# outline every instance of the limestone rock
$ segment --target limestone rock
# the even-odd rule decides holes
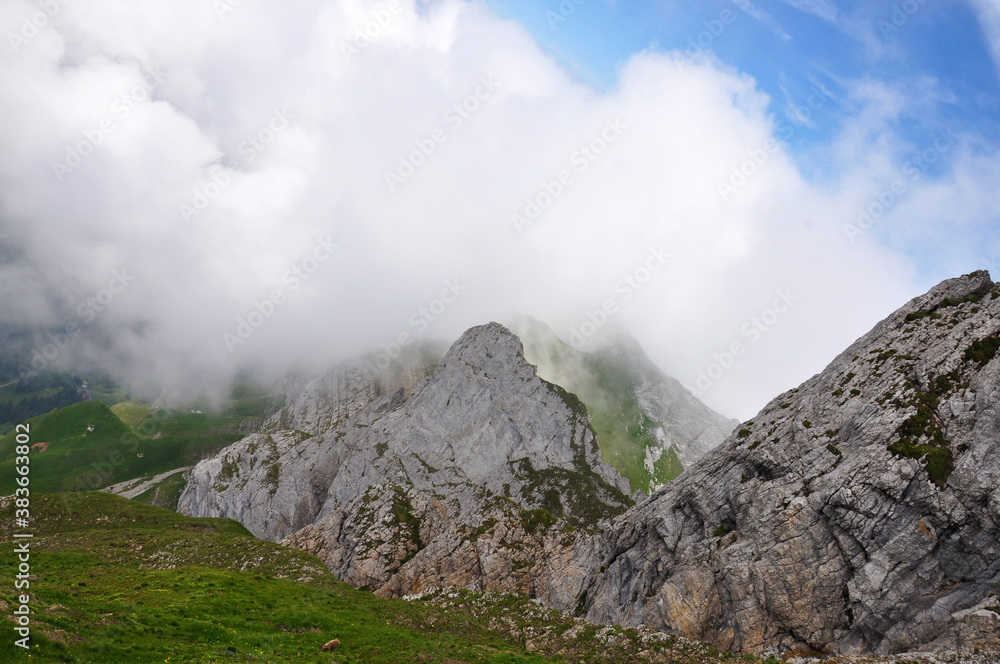
[[[836,358],[823,372],[772,401],[755,417],[669,485],[575,548],[567,564],[589,582],[582,595],[550,599],[558,609],[578,608],[594,621],[651,626],[710,641],[727,650],[759,652],[892,653],[921,648],[955,631],[983,644],[993,618],[980,610],[963,615],[1000,589],[1000,522],[997,518],[997,488],[1000,483],[1000,361],[993,358],[1000,344],[1000,291],[984,272],[946,281],[898,310]]]
[[[194,468],[180,501],[179,512],[202,516],[226,516],[238,519],[255,535],[317,553],[342,579],[389,594],[409,593],[431,585],[451,584],[484,589],[531,590],[528,570],[550,527],[586,528],[623,511],[630,503],[627,483],[602,459],[584,407],[572,394],[540,379],[524,359],[520,340],[496,323],[470,329],[453,346],[434,371],[407,395],[404,387],[355,410],[333,429],[310,437],[309,432],[281,429],[248,437]],[[310,414],[320,411],[307,408],[294,411],[293,420],[310,428],[323,425]]]

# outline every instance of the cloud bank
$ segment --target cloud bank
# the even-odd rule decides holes
[[[906,252],[915,243],[934,244],[948,223],[974,225],[996,202],[997,168],[959,135],[936,154],[934,170],[906,172],[914,156],[936,148],[900,144],[887,127],[904,94],[869,81],[854,85],[854,119],[825,147],[829,173],[821,182],[806,180],[786,144],[803,119],[777,117],[753,80],[705,54],[694,61],[679,53],[643,52],[627,61],[613,90],[601,94],[573,79],[517,23],[497,18],[484,4],[454,0],[370,2],[151,1],[137,4],[7,2],[0,11],[0,31],[8,40],[0,60],[0,228],[0,301],[6,325],[45,327],[73,341],[52,363],[96,361],[148,390],[211,392],[245,365],[277,375],[294,365],[315,369],[401,338],[454,338],[468,326],[525,312],[547,321],[564,338],[596,339],[608,320],[627,327],[668,374],[701,391],[703,400],[727,415],[748,418],[769,398],[810,376],[881,317],[929,285]],[[972,268],[965,244],[942,258],[942,271]],[[829,3],[791,3],[822,15]],[[801,105],[839,103],[819,95]]]

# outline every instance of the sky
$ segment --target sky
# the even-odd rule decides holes
[[[389,364],[404,346],[430,339],[453,340],[471,325],[533,314],[573,345],[594,346],[613,330],[628,329],[656,363],[720,413],[745,420],[775,396],[809,378],[887,314],[944,279],[983,268],[999,275],[1000,2],[995,0],[878,2],[716,0],[696,3],[589,0],[290,0],[152,0],[138,4],[96,0],[6,0],[0,11],[0,326],[34,330],[34,367],[104,366],[142,393],[216,394],[243,368],[274,378],[293,367],[312,372],[373,349]]]

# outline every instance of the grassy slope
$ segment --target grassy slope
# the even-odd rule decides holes
[[[148,405],[128,401],[113,404],[110,409],[122,422],[133,429],[137,429],[145,418],[154,410]]]
[[[632,492],[638,489],[648,493],[651,483],[663,484],[677,477],[684,469],[673,448],[665,451],[653,467],[654,471],[651,475],[644,464],[647,448],[661,446],[651,431],[658,425],[641,412],[636,397],[637,380],[636,369],[607,351],[585,353],[574,349],[560,340],[547,328],[535,324],[523,337],[526,359],[539,367],[539,375],[577,395],[586,406],[602,452],[602,460],[616,468],[621,475],[629,480]]]
[[[110,456],[112,451],[118,451],[119,468],[129,469],[130,465],[119,441],[131,432],[102,402],[90,401],[75,404],[29,420],[31,444],[46,442],[51,443],[44,453],[34,450],[30,453],[31,487],[33,491],[51,491],[72,490],[77,480],[93,470],[93,463],[111,465]],[[10,432],[0,440],[0,494],[11,494],[14,490],[15,432]],[[89,424],[95,427],[93,432],[86,431]],[[131,461],[136,461],[133,452]]]
[[[476,629],[424,634],[409,625],[420,618],[421,606],[384,600],[337,582],[315,557],[252,538],[237,522],[220,519],[189,519],[163,509],[146,506],[103,493],[36,496],[33,507],[36,552],[33,561],[37,645],[31,661],[130,662],[330,662],[330,655],[319,655],[320,645],[337,635],[345,645],[337,654],[339,661],[421,661],[421,654],[437,659],[461,655],[461,661],[499,661],[486,653],[510,650],[506,642]],[[5,577],[12,573],[12,558],[0,557]],[[13,593],[5,587],[0,593],[9,604]],[[1,513],[5,524],[11,522],[10,508]]]
[[[468,604],[477,597],[464,592],[461,599],[449,602],[388,600],[352,588],[334,578],[316,557],[253,538],[237,523],[227,519],[194,519],[103,493],[34,495],[32,507],[32,658],[17,652],[10,661],[119,663],[124,662],[428,662],[502,664],[540,664],[544,662],[623,662],[595,636],[596,628],[567,632],[578,623],[559,614],[541,611],[526,598]],[[716,654],[713,649],[670,637],[660,646],[645,649],[674,654],[671,662],[733,662],[734,658]],[[0,506],[0,539],[3,550],[11,550],[12,505]],[[525,639],[545,634],[552,643],[533,655],[525,650]],[[14,556],[0,556],[0,575],[10,579],[14,572]],[[343,643],[334,656],[319,651],[321,645],[335,636]],[[9,583],[0,585],[0,600],[12,605],[14,592]],[[631,640],[633,653],[638,649],[634,630],[617,630]]]
[[[74,393],[73,402],[77,401],[75,394],[78,383],[79,377],[71,377],[67,374],[55,373],[47,373],[29,382],[38,382],[41,386],[27,391],[18,391],[18,385],[20,381],[16,379],[0,381],[0,404],[7,404],[15,406],[31,399],[36,399],[53,397],[63,388],[70,388]],[[88,382],[89,390],[93,399],[111,405],[127,399],[126,390],[116,385],[108,379],[94,376],[95,379]],[[28,418],[43,414],[49,410],[45,410],[28,413]]]
[[[630,482],[632,490],[640,489],[649,493],[650,483],[663,484],[679,476],[684,469],[673,448],[667,449],[653,465],[652,475],[644,465],[646,449],[661,446],[652,433],[657,424],[642,413],[636,398],[636,378],[621,361],[603,351],[586,357],[585,364],[597,380],[596,386],[583,382],[577,386],[579,396],[587,404],[592,416],[592,422],[602,450],[602,459],[616,467]]]
[[[75,404],[29,420],[31,443],[50,442],[49,448],[43,453],[31,451],[31,487],[33,491],[50,492],[100,488],[121,481],[151,475],[194,463],[242,437],[236,430],[243,417],[202,414],[179,411],[149,413],[139,421],[138,432],[127,426],[103,402],[92,401]],[[0,439],[0,494],[11,494],[14,489],[14,435],[12,431]],[[141,409],[129,408],[123,412],[134,421],[141,416]],[[94,432],[86,432],[87,425],[94,425]]]

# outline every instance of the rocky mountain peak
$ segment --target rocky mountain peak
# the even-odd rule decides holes
[[[1000,615],[986,610],[1000,593],[1000,383],[1000,291],[983,272],[948,280],[900,308],[831,362],[823,372],[778,397],[675,481],[617,520],[588,545],[578,544],[573,556],[583,565],[575,573],[594,580],[575,600],[594,621],[652,625],[736,650],[887,654],[919,648],[958,647],[1000,648],[995,635],[1000,633]]]
[[[402,389],[374,400],[318,436],[288,429],[250,436],[194,468],[178,508],[186,513],[235,517],[261,538],[280,540],[319,555],[343,578],[393,595],[432,586],[455,585],[512,589],[526,587],[527,566],[517,561],[530,559],[550,527],[594,527],[599,521],[621,513],[630,503],[627,483],[609,466],[604,464],[585,408],[574,395],[539,378],[524,358],[520,340],[502,325],[492,323],[467,330],[409,397]],[[482,563],[481,556],[498,546],[499,538],[518,546],[516,556],[498,556],[496,567]]]
[[[507,375],[527,370],[534,374],[535,369],[525,359],[521,340],[505,326],[495,321],[490,323],[470,328],[452,345],[439,366],[439,370],[447,370],[461,364],[469,368],[483,372],[484,376],[497,376],[501,374]]]
[[[413,389],[384,393],[316,435],[288,428],[250,436],[194,468],[179,507],[191,515],[236,517],[254,533],[317,554],[343,579],[390,596],[449,586],[526,592],[544,603],[598,622],[652,626],[733,650],[754,652],[887,653],[934,647],[999,649],[1000,615],[996,610],[1000,581],[1000,290],[984,272],[946,281],[894,312],[803,384],[777,397],[674,480],[628,510],[627,482],[606,463],[595,430],[630,449],[633,433],[648,449],[660,439],[711,438],[726,424],[706,429],[680,389],[648,367],[644,356],[619,346],[582,355],[564,344],[524,342],[495,322],[468,330]],[[598,406],[590,411],[574,392],[599,404],[613,394],[629,403],[635,422],[655,422],[621,432]],[[569,391],[541,377],[549,371],[582,389]]]
[[[898,313],[924,312],[928,313],[952,301],[958,301],[968,298],[980,299],[988,294],[995,286],[989,273],[983,269],[969,274],[943,281],[923,295],[915,298],[901,308]]]

